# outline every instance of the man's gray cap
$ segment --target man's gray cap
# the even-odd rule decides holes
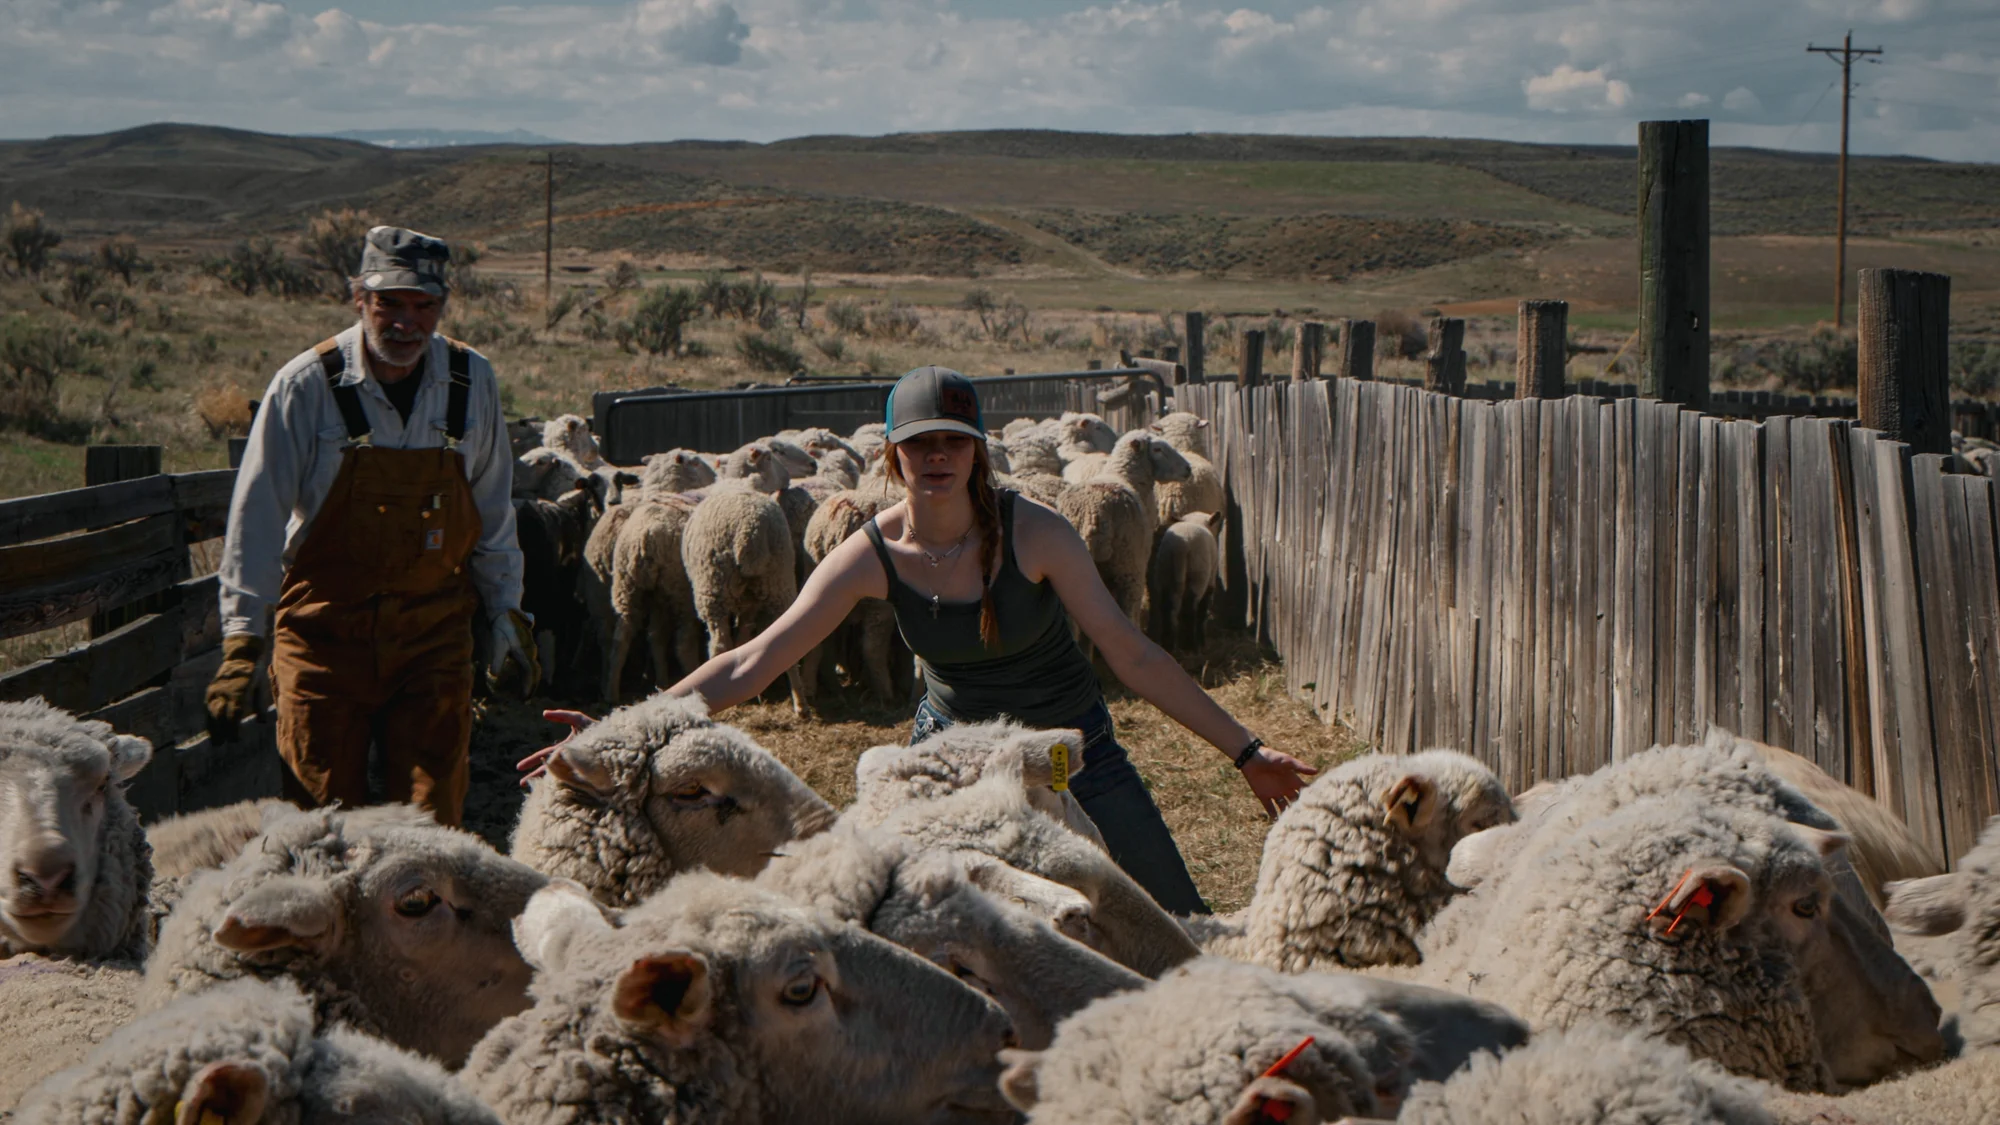
[[[449,291],[446,270],[450,257],[449,246],[441,239],[399,227],[375,226],[366,235],[359,276],[361,286],[368,291],[415,289],[443,298]]]

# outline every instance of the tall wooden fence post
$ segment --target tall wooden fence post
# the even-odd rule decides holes
[[[1858,411],[1860,424],[1911,446],[1913,453],[1945,454],[1951,452],[1951,406],[1949,394],[1948,351],[1950,279],[1948,275],[1896,269],[1864,269],[1859,271],[1858,350]]]
[[[1239,382],[1242,387],[1262,386],[1265,332],[1259,329],[1249,329],[1242,332],[1239,338]]]
[[[116,483],[160,474],[163,470],[163,447],[158,445],[97,445],[85,447],[85,486]],[[92,638],[102,636],[158,608],[162,601],[162,594],[152,594],[130,605],[119,607],[91,616],[88,632]]]
[[[1429,321],[1424,387],[1428,390],[1454,395],[1463,395],[1466,379],[1466,359],[1463,347],[1465,321],[1459,318],[1435,317]]]
[[[1707,120],[1641,122],[1639,126],[1639,169],[1638,202],[1640,254],[1639,359],[1641,396],[1702,408],[1706,404],[1709,376],[1710,292],[1709,152]]]
[[[1321,373],[1326,327],[1324,323],[1316,321],[1307,321],[1299,325],[1294,351],[1291,377],[1294,382],[1316,380]]]
[[[1372,320],[1344,319],[1338,322],[1339,337],[1333,373],[1334,377],[1360,380],[1371,380],[1374,372],[1375,324]]]
[[[1185,314],[1185,364],[1188,382],[1195,384],[1205,384],[1205,313],[1198,311],[1190,311]]]
[[[1519,305],[1517,345],[1516,397],[1551,399],[1564,397],[1567,359],[1567,302],[1558,300],[1522,300]]]

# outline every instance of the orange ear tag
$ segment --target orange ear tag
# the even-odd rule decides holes
[[[1070,775],[1069,760],[1069,748],[1066,743],[1059,742],[1050,747],[1051,769],[1051,787],[1054,791],[1061,792],[1067,789]]]
[[[1289,1103],[1262,1098],[1258,1107],[1258,1119],[1282,1124],[1290,1119],[1295,1107]],[[1309,1047],[1316,1041],[1316,1037],[1308,1036],[1265,1070],[1259,1077],[1266,1078],[1278,1077]]]

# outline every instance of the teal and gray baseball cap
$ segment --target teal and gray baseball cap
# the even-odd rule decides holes
[[[928,432],[943,431],[963,433],[983,440],[985,436],[977,393],[971,381],[959,372],[938,366],[918,367],[901,377],[888,396],[885,412],[886,441],[898,443]]]
[[[370,291],[415,289],[441,298],[449,294],[446,269],[450,257],[449,247],[443,240],[407,229],[388,226],[375,226],[366,236],[358,277],[363,288]]]

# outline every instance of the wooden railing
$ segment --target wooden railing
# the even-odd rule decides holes
[[[128,788],[128,795],[147,819],[278,791],[278,763],[264,719],[245,723],[242,737],[226,746],[213,744],[204,731],[203,692],[221,658],[219,609],[215,576],[193,577],[192,548],[223,536],[235,470],[180,474],[162,474],[0,502],[0,639],[23,636],[84,620],[95,621],[94,636],[77,647],[0,675],[0,699],[43,698],[53,704],[155,742],[155,758]]]

